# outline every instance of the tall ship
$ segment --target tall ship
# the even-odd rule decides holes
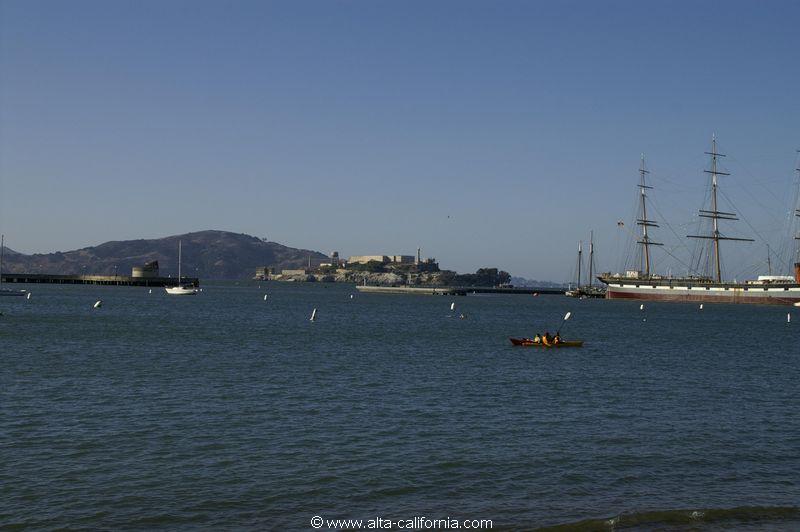
[[[698,217],[710,221],[709,232],[705,234],[687,235],[687,238],[703,240],[710,245],[707,252],[710,274],[694,274],[683,276],[662,275],[652,271],[652,248],[664,245],[651,239],[651,230],[660,226],[648,213],[648,191],[653,188],[647,183],[648,172],[642,159],[640,172],[636,243],[639,247],[639,263],[632,269],[627,269],[621,274],[604,273],[598,276],[599,280],[607,286],[606,298],[689,302],[743,304],[776,304],[800,306],[800,251],[795,243],[792,255],[793,275],[772,275],[770,263],[768,275],[761,275],[754,279],[741,282],[724,280],[722,274],[721,243],[727,241],[753,241],[753,239],[725,236],[720,230],[720,222],[739,220],[735,213],[720,210],[718,195],[719,177],[730,175],[718,168],[719,159],[726,156],[718,152],[716,138],[712,138],[712,150],[706,153],[711,159],[710,169],[704,171],[710,178],[710,207],[699,210]],[[800,205],[794,203],[792,214],[796,226],[800,216]],[[793,235],[795,242],[800,242],[800,232]],[[798,186],[800,186],[800,167],[798,170]]]

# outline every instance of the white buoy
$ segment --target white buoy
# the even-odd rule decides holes
[[[789,313],[787,313],[787,323],[791,323],[791,314]]]
[[[450,308],[450,309],[452,312],[455,308],[455,302],[452,302]]]
[[[699,307],[700,310],[703,310],[703,304],[700,304]]]
[[[350,299],[353,299],[354,297],[354,295],[352,294],[350,294]]]
[[[266,301],[268,297],[268,295],[266,294],[264,294],[263,300]]]
[[[29,291],[26,296],[26,299],[29,300],[31,299],[31,294]]]
[[[97,300],[93,306],[93,308],[95,308],[96,309],[101,307],[102,305],[102,300]]]
[[[644,304],[641,304],[640,306],[640,310],[644,310]]]
[[[152,294],[152,289],[149,289],[149,292],[147,293]]]
[[[310,321],[314,322],[316,319],[317,310],[318,309],[314,308],[311,315],[310,320]]]

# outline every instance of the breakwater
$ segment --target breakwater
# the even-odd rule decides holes
[[[161,287],[177,286],[179,282],[178,278],[166,277],[137,277],[114,275],[63,275],[41,274],[11,273],[5,273],[1,275],[3,283],[24,283],[67,284],[107,285],[128,286]],[[183,277],[180,282],[194,286],[199,286],[199,278]]]
[[[536,294],[549,295],[564,295],[564,289],[542,288],[507,288],[485,287],[428,287],[406,286],[370,286],[356,286],[357,290],[364,293],[397,294],[442,295],[459,295],[464,296],[468,294],[519,294],[532,295]]]

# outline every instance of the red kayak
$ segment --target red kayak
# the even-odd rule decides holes
[[[551,343],[547,344],[542,342],[536,342],[530,338],[509,338],[512,344],[516,346],[537,347],[582,347],[584,342],[579,340],[575,341],[561,341],[557,343]]]

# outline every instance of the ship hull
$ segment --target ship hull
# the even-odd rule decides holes
[[[800,284],[795,284],[767,287],[737,284],[721,284],[709,286],[678,286],[642,284],[638,285],[611,281],[608,285],[606,299],[626,299],[677,302],[723,303],[732,304],[754,304],[791,305],[800,302]]]

